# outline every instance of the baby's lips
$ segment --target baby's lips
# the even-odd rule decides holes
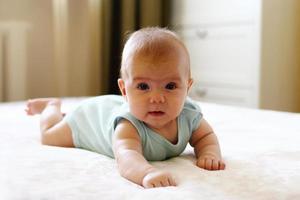
[[[165,114],[163,111],[150,111],[149,114],[153,116],[161,116]]]

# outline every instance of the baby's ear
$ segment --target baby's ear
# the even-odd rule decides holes
[[[119,78],[118,80],[118,84],[120,91],[122,95],[122,96],[126,97],[126,93],[125,84],[123,79]]]
[[[191,77],[188,81],[188,93],[193,83],[193,79]]]

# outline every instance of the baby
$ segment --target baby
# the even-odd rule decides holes
[[[184,150],[188,141],[194,149],[197,160],[196,165],[207,170],[222,170],[226,167],[222,159],[220,149],[217,138],[212,128],[203,117],[198,104],[186,97],[193,82],[191,75],[188,51],[176,34],[166,29],[154,27],[150,27],[134,32],[127,41],[123,50],[120,77],[118,83],[122,96],[110,95],[95,97],[84,101],[75,109],[65,116],[61,111],[61,103],[59,99],[53,98],[47,98],[28,100],[26,111],[28,115],[41,114],[40,119],[41,140],[43,144],[57,146],[82,148],[103,154],[116,159],[120,175],[131,181],[147,188],[156,187],[175,186],[176,183],[171,174],[153,166],[147,161],[159,161],[180,155]]]

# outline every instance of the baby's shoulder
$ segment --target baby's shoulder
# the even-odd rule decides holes
[[[186,112],[194,112],[198,113],[200,112],[201,114],[201,109],[199,103],[195,101],[188,97],[185,102],[183,107],[183,111]]]
[[[179,121],[183,123],[187,126],[188,126],[191,131],[195,130],[198,125],[199,125],[200,121],[203,117],[203,116],[199,103],[189,98],[185,102],[183,110],[180,115],[179,117],[180,119]]]
[[[119,121],[116,125],[114,132],[115,136],[115,139],[134,139],[139,141],[140,139],[139,133],[138,131],[132,122],[125,118],[123,118],[119,120]]]

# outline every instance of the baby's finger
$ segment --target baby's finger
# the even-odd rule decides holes
[[[161,181],[158,181],[154,182],[154,187],[163,187],[162,182]]]
[[[224,170],[225,168],[225,163],[223,161],[219,161],[219,168],[220,170]]]
[[[155,187],[155,185],[149,182],[148,182],[144,184],[143,183],[143,187],[147,188],[151,188]]]
[[[176,183],[173,178],[169,178],[168,180],[169,184],[169,186],[176,186]]]
[[[212,170],[212,160],[210,158],[206,158],[205,161],[205,169],[210,170]]]
[[[170,186],[169,180],[167,179],[160,181],[160,185],[164,187]]]
[[[219,170],[219,161],[217,160],[212,160],[212,170]]]

